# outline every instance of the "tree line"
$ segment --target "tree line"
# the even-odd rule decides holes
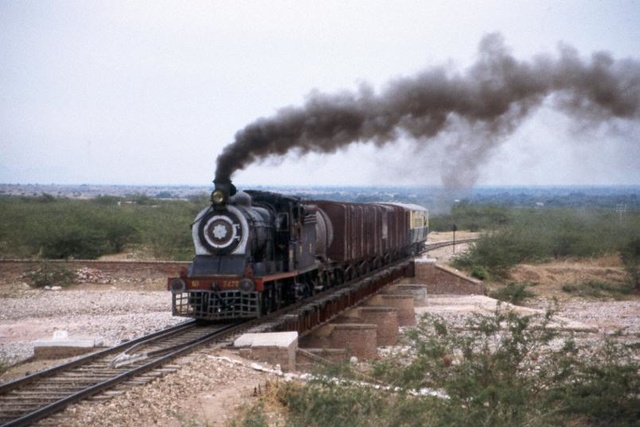
[[[104,196],[88,200],[74,200],[54,197],[46,194],[38,197],[0,197],[0,213],[3,219],[0,223],[0,256],[4,258],[81,259],[95,259],[105,255],[138,250],[143,251],[150,257],[169,260],[189,260],[193,251],[189,226],[196,214],[207,204],[204,196],[180,201],[161,200],[141,195],[126,197]]]
[[[190,260],[193,255],[190,226],[195,216],[208,202],[205,195],[183,200],[163,200],[143,195],[136,195],[125,197],[103,196],[87,200],[73,200],[45,195],[37,197],[0,197],[0,258],[95,259],[105,255],[137,250],[143,252],[145,257],[166,260]],[[458,268],[464,269],[480,279],[505,277],[511,267],[523,262],[532,263],[572,257],[586,258],[619,253],[635,289],[640,290],[640,212],[636,210],[617,211],[612,209],[543,207],[523,208],[461,202],[454,205],[449,213],[431,216],[431,231],[467,230],[483,232],[481,237],[468,252],[455,261]]]

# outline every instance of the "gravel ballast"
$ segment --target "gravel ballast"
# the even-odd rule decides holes
[[[18,296],[2,299],[2,310],[0,314],[0,337],[2,344],[0,352],[6,363],[11,364],[27,359],[33,355],[33,341],[37,340],[50,339],[56,331],[66,331],[70,339],[79,338],[90,338],[102,341],[105,346],[111,346],[171,325],[179,323],[186,319],[171,316],[170,294],[165,291],[137,291],[121,290],[106,285],[104,290],[25,290]]]

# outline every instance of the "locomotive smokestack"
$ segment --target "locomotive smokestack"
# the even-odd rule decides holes
[[[425,145],[445,132],[453,147],[450,160],[453,169],[466,171],[466,176],[452,175],[443,179],[474,181],[477,177],[476,169],[505,137],[514,131],[525,118],[545,101],[578,123],[595,127],[620,119],[638,122],[640,118],[640,64],[635,60],[615,60],[607,53],[596,53],[586,62],[571,47],[561,46],[558,57],[538,56],[530,61],[519,61],[512,57],[499,34],[492,34],[481,39],[478,61],[463,73],[452,72],[444,67],[428,69],[412,77],[403,77],[390,82],[379,95],[364,84],[356,93],[346,92],[335,94],[311,93],[303,106],[282,109],[272,117],[259,119],[237,132],[234,142],[226,147],[217,159],[216,180],[229,179],[234,172],[256,161],[275,156],[283,156],[293,149],[298,156],[309,152],[332,153],[353,142],[372,142],[379,146],[404,138]]]
[[[217,178],[213,181],[215,185],[214,190],[211,195],[211,201],[213,206],[220,206],[225,204],[229,202],[230,197],[236,194],[237,190],[235,186],[232,183],[230,179],[222,178]]]

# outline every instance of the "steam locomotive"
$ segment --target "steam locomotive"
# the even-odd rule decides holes
[[[175,316],[184,316],[204,320],[227,320],[259,317],[329,288],[343,284],[398,260],[418,254],[422,251],[428,232],[428,211],[421,206],[390,203],[350,203],[316,200],[302,200],[296,197],[261,191],[238,191],[230,180],[216,180],[210,206],[199,212],[192,226],[192,235],[196,254],[189,266],[181,271],[179,277],[168,278],[168,287],[172,295],[172,311]]]

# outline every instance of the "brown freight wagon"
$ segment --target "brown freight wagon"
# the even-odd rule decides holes
[[[327,249],[327,256],[333,262],[351,264],[355,267],[369,269],[378,267],[384,259],[389,259],[407,244],[407,219],[402,207],[382,204],[359,204],[343,202],[319,201],[313,202],[326,213],[333,227],[333,240]]]

